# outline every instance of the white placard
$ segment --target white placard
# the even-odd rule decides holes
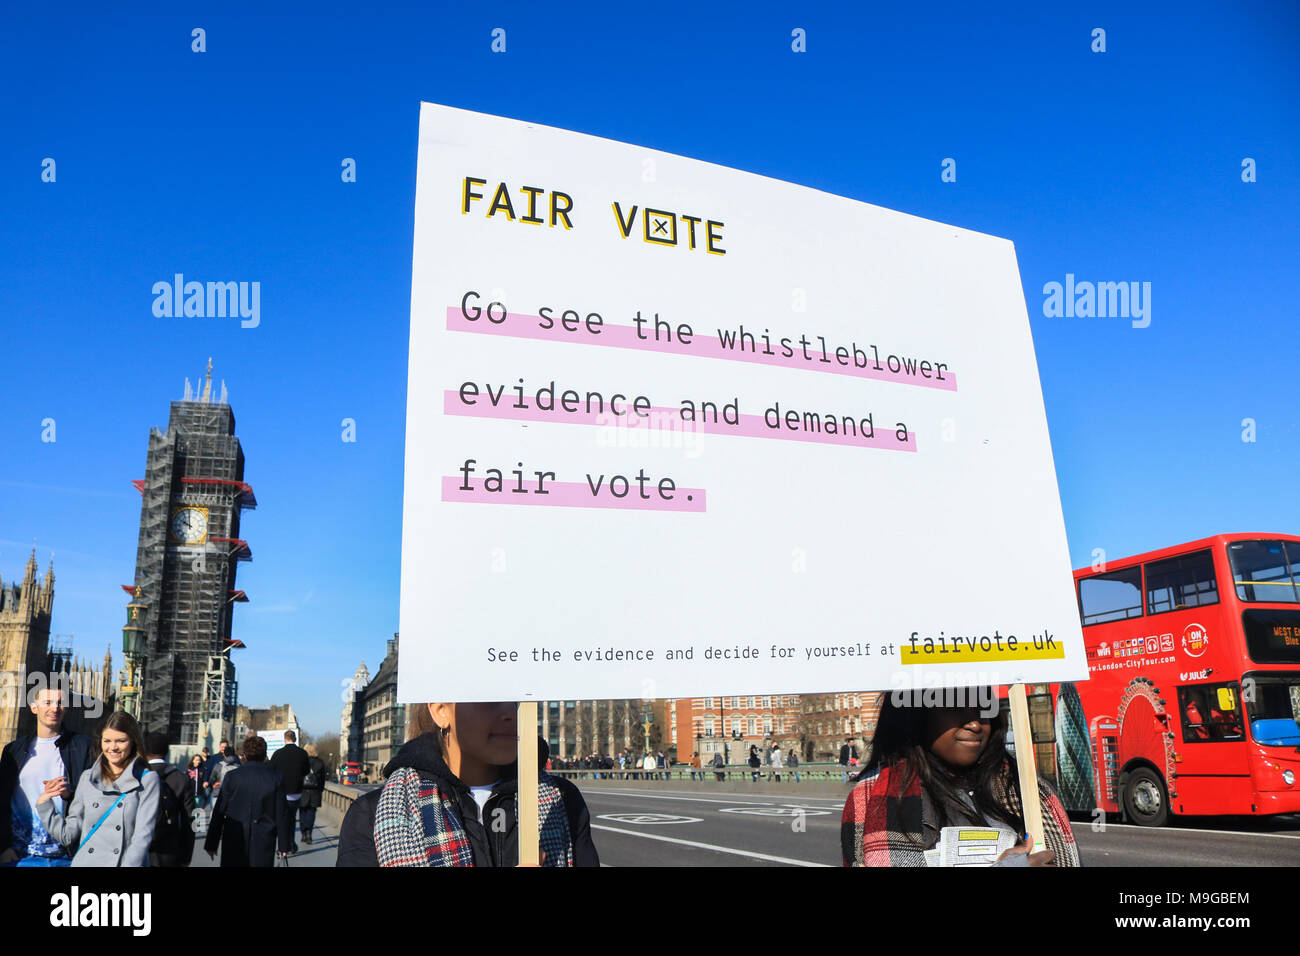
[[[399,696],[403,701],[620,698],[782,693],[1086,679],[1083,646],[1042,396],[1013,245],[1008,241],[720,166],[576,133],[424,103],[421,110],[413,266],[401,583]]]
[[[267,760],[286,745],[285,734],[285,730],[261,730],[256,732],[266,743],[267,750],[266,756]]]

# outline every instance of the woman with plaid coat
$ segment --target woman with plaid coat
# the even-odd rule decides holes
[[[435,867],[448,866],[516,866],[519,856],[517,825],[516,703],[441,703],[412,705],[408,741],[384,769],[385,785],[356,799],[346,815],[341,828],[337,866]],[[600,866],[591,836],[589,815],[579,790],[570,782],[542,772],[538,782],[539,835],[543,866]]]
[[[1065,810],[1049,782],[1039,777],[1045,851],[1030,853],[1034,835],[1025,838],[1015,760],[1005,751],[1006,714],[991,717],[975,708],[941,708],[921,706],[921,695],[897,691],[884,699],[870,757],[846,802],[841,825],[841,847],[844,866],[925,866],[924,852],[937,844],[942,827],[975,825],[1013,832],[1018,845],[1004,853],[994,866],[1080,866],[1079,855]]]

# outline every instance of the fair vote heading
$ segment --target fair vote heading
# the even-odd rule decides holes
[[[487,179],[465,176],[462,185],[461,210],[464,216],[485,208],[485,218],[532,226],[562,227],[567,231],[575,228],[575,202],[571,194],[560,190],[524,185],[517,187],[513,199],[510,185],[501,181],[491,190],[479,192],[477,187],[487,187]],[[725,255],[727,251],[721,247],[723,222],[697,215],[632,205],[625,210],[621,201],[613,201],[611,206],[613,234],[627,240],[635,233],[646,243],[664,246],[681,246],[690,251],[702,250],[710,254]]]

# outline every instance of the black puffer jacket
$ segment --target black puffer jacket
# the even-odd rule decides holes
[[[438,744],[430,733],[406,743],[384,770],[385,778],[404,768],[414,768],[423,779],[433,781],[443,792],[453,794],[465,832],[471,843],[475,867],[517,866],[518,848],[515,807],[517,788],[517,766],[513,764],[502,768],[502,775],[483,810],[483,817],[490,820],[499,808],[511,823],[507,832],[491,832],[478,822],[478,807],[467,785],[452,773],[444,761]],[[382,787],[378,787],[358,797],[347,812],[341,827],[336,867],[375,867],[379,866],[374,837],[374,819]],[[547,777],[561,792],[566,810],[575,866],[597,867],[600,861],[591,836],[589,814],[579,789],[567,780]]]

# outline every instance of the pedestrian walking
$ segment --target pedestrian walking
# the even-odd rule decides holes
[[[385,769],[386,785],[359,797],[346,814],[341,828],[337,866],[516,866],[519,858],[516,804],[518,786],[516,704],[512,702],[413,704],[408,722],[409,739]],[[588,811],[580,792],[570,781],[539,772],[538,798],[541,862],[546,867],[599,866],[599,859],[592,838]]]
[[[222,867],[274,867],[277,856],[287,857],[290,842],[289,835],[284,828],[284,788],[282,776],[266,763],[266,740],[251,732],[243,743],[244,763],[226,773],[219,786],[204,847],[210,858],[215,859],[220,848]]]
[[[800,783],[800,774],[798,770],[800,760],[797,752],[795,748],[791,747],[788,752],[786,759],[786,765],[790,770],[796,783]]]
[[[64,846],[47,832],[36,809],[47,781],[57,779],[69,781],[66,791],[52,798],[54,809],[61,812],[74,797],[78,782],[93,763],[93,741],[86,735],[62,731],[66,711],[67,693],[57,688],[44,688],[36,692],[29,707],[36,719],[36,734],[20,736],[8,744],[0,755],[0,866],[69,866],[72,858]]]
[[[190,785],[190,798],[192,805],[196,808],[205,805],[207,792],[203,786],[203,758],[201,754],[194,754],[190,759],[186,772]]]
[[[48,779],[38,800],[37,809],[44,829],[72,852],[72,867],[140,867],[149,866],[149,849],[155,830],[159,804],[160,774],[149,770],[141,754],[143,748],[138,723],[128,713],[118,711],[110,715],[97,732],[99,757],[82,775],[71,801],[61,813],[53,800],[69,791],[66,778]]]
[[[856,747],[851,738],[846,739],[840,750],[838,762],[843,766],[843,782],[847,783],[849,781],[850,767],[856,767],[859,755]]]
[[[714,769],[716,781],[722,783],[725,779],[725,760],[722,752],[715,752],[711,762]]]
[[[762,763],[756,745],[750,744],[748,763],[751,769],[752,777],[752,782],[756,783],[759,778],[760,770]]]
[[[214,804],[226,775],[241,766],[239,757],[231,747],[223,741],[225,748],[220,754],[216,755],[208,777],[209,790],[209,801]]]
[[[644,779],[651,779],[655,776],[653,772],[657,766],[656,759],[653,753],[647,751],[641,763],[642,769],[647,772],[643,776]]]
[[[304,749],[308,759],[309,769],[303,780],[302,796],[298,812],[299,825],[303,843],[309,846],[313,844],[313,829],[317,809],[321,806],[326,775],[324,762],[319,758],[314,744],[307,744]]]
[[[283,827],[287,830],[290,840],[289,853],[295,853],[299,849],[295,841],[297,816],[303,792],[303,782],[309,770],[309,759],[307,753],[296,744],[296,733],[292,730],[286,730],[284,734],[284,745],[271,756],[269,763],[272,769],[280,773],[283,780],[285,796],[285,804],[282,810],[284,816]]]
[[[770,764],[772,774],[776,782],[781,782],[781,772],[783,768],[783,755],[780,747],[774,745],[770,755]]]
[[[197,836],[206,833],[208,815],[206,809],[209,802],[209,789],[205,786],[204,775],[204,767],[205,759],[201,753],[193,756],[190,761],[186,771],[190,786],[190,804],[193,823],[193,831]]]
[[[161,733],[151,733],[144,736],[144,748],[148,769],[157,773],[160,780],[158,812],[153,839],[149,847],[149,865],[155,867],[188,867],[191,861],[195,839],[192,825],[194,804],[191,781],[187,773],[167,763],[165,757],[169,748],[167,736]]]
[[[215,798],[215,784],[212,779],[217,767],[237,759],[227,740],[223,739],[219,743],[219,752],[214,755],[210,755],[205,747],[201,752],[204,756],[203,777],[205,788],[209,793],[210,797]],[[216,779],[219,783],[220,776]]]
[[[975,708],[897,707],[887,695],[879,714],[871,757],[846,801],[841,827],[841,847],[844,866],[925,866],[924,852],[937,844],[944,826],[977,826],[1016,835],[1017,845],[1003,853],[994,866],[1079,866],[1078,852],[1065,809],[1048,780],[1038,777],[1044,832],[1020,839],[1024,826],[1015,760],[1005,751],[1006,716],[988,717]],[[1031,854],[1032,837],[1041,837],[1047,849]]]

